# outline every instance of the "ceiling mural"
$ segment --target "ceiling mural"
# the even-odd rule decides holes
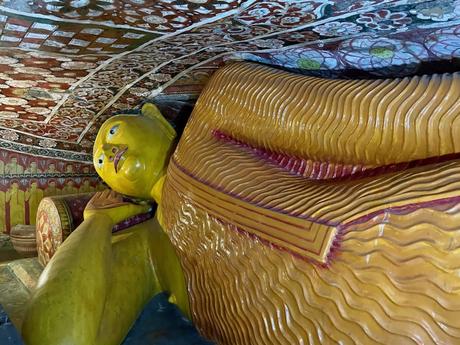
[[[302,73],[327,77],[393,77],[446,69],[458,69],[456,58],[460,55],[460,1],[374,0],[309,1],[293,0],[264,1],[150,0],[2,0],[0,4],[0,145],[3,149],[52,158],[81,162],[90,162],[93,141],[101,123],[114,113],[137,107],[144,101],[159,95],[197,95],[212,73],[226,61],[234,59],[252,60],[293,70]]]
[[[255,1],[227,0],[155,0],[128,0],[124,1],[108,0],[40,0],[26,1],[8,0],[3,2],[3,6],[20,13],[41,14],[53,19],[60,19],[65,20],[74,19],[78,21],[107,24],[113,27],[131,27],[164,33],[177,31],[206,21],[224,14],[228,15],[230,11],[249,4]]]

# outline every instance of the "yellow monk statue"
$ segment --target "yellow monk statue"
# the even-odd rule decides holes
[[[185,315],[190,315],[188,298],[184,279],[178,259],[168,238],[155,218],[133,226],[112,236],[112,229],[116,224],[133,216],[148,212],[152,205],[138,205],[126,202],[115,191],[137,198],[153,200],[159,203],[168,160],[175,143],[176,133],[172,126],[166,121],[154,105],[146,103],[140,116],[120,115],[110,118],[100,129],[94,147],[94,164],[98,173],[112,189],[97,193],[85,208],[84,221],[66,240],[49,263],[42,274],[29,307],[23,326],[23,337],[27,345],[117,345],[121,343],[147,301],[158,292],[167,291],[170,295],[169,301],[177,304]]]
[[[86,208],[84,221],[64,242],[43,272],[32,300],[22,329],[27,345],[119,345],[144,305],[156,292],[165,291],[206,338],[223,345],[362,344],[460,344],[460,84],[460,73],[385,80],[331,80],[301,76],[248,63],[234,63],[216,72],[203,91],[176,147],[176,133],[154,105],[144,105],[141,116],[116,115],[102,125],[94,146],[94,162],[97,172],[113,190],[96,194]],[[158,202],[156,217],[111,235],[114,224],[148,211],[150,205],[129,203],[117,193]]]
[[[9,205],[10,219],[10,226],[12,227],[19,224],[25,224],[25,192],[19,187],[19,183],[16,181],[14,181],[6,192],[5,197],[6,204]]]
[[[31,224],[35,224],[36,221],[38,205],[43,197],[43,192],[44,191],[39,188],[38,187],[38,182],[35,181],[31,182],[30,187],[27,188],[25,192],[25,201],[28,201],[29,214],[30,222]]]

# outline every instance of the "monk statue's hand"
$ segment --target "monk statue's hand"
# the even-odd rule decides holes
[[[96,193],[88,203],[84,211],[84,219],[87,219],[96,214],[102,214],[111,218],[114,224],[118,223],[133,216],[149,212],[151,205],[140,205],[124,201],[121,195],[111,190],[106,190],[101,192]]]

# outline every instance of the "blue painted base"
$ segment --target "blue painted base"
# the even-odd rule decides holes
[[[122,345],[211,345],[213,344],[201,338],[192,323],[184,317],[176,306],[168,302],[167,295],[162,293],[155,296],[145,307],[135,324],[130,331]],[[0,304],[0,345],[24,345],[17,331]]]
[[[17,331],[13,324],[10,321],[6,313],[0,304],[0,344],[3,345],[23,345],[23,344]]]
[[[168,302],[167,295],[162,293],[155,296],[145,307],[132,329],[131,329],[122,345],[211,345],[213,344],[201,338],[193,325],[188,319],[184,317],[176,306]]]

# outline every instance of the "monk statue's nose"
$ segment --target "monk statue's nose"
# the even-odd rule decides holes
[[[120,149],[117,145],[105,144],[103,146],[103,150],[105,154],[109,159],[109,161],[113,161],[115,156],[120,150]]]

